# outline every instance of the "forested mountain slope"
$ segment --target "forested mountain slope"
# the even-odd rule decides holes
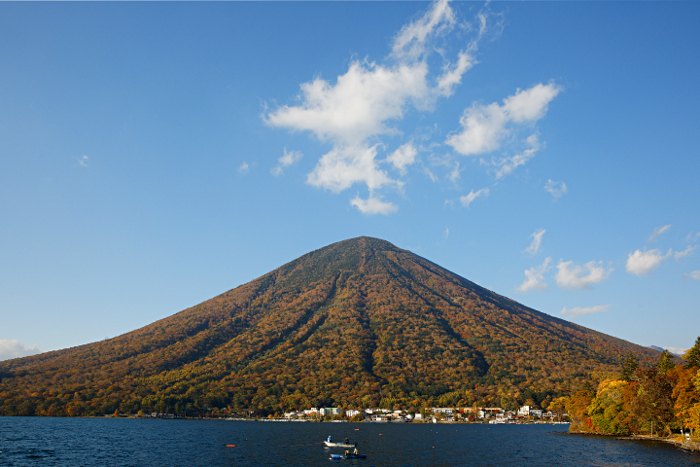
[[[0,414],[72,415],[143,411],[196,412],[210,408],[255,409],[262,413],[314,406],[368,407],[380,405],[470,405],[475,402],[499,404],[521,400],[525,392],[554,395],[565,394],[599,372],[618,371],[623,357],[632,352],[643,362],[652,360],[660,353],[538,312],[483,288],[412,253],[379,239],[359,237],[327,246],[307,254],[263,276],[205,302],[122,336],[73,348],[0,362]]]

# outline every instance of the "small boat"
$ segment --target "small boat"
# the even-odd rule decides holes
[[[332,442],[327,441],[323,441],[327,447],[351,448],[357,447],[357,443]]]
[[[367,455],[361,454],[356,455],[352,454],[348,455],[335,454],[331,454],[330,460],[354,459],[365,459]]]

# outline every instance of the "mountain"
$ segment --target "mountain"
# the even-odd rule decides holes
[[[342,406],[347,407],[491,404],[514,405],[530,398],[536,402],[568,393],[585,382],[619,371],[622,359],[631,352],[644,363],[657,358],[658,352],[541,313],[479,286],[423,258],[380,239],[361,237],[335,243],[307,254],[263,276],[186,310],[119,337],[63,350],[0,362],[0,414],[76,415],[157,410],[190,414],[210,408],[254,409],[263,414],[311,406]]]
[[[665,349],[661,347],[653,345],[651,345],[648,347],[659,352],[663,352]],[[680,354],[669,351],[668,352],[672,355],[678,357],[683,357]]]

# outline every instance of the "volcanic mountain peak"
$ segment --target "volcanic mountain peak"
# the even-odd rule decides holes
[[[67,390],[93,392],[117,382],[131,405],[149,409],[155,404],[215,404],[272,411],[312,405],[375,406],[388,397],[420,403],[436,400],[465,405],[473,397],[535,389],[561,395],[595,372],[616,372],[623,357],[631,352],[645,361],[658,353],[541,313],[485,289],[417,255],[376,238],[358,237],[329,245],[298,258],[261,277],[193,307],[117,338],[73,348],[0,363],[0,393],[9,394],[29,388],[38,395]]]

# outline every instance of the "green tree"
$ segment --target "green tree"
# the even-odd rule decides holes
[[[693,347],[687,351],[683,358],[686,361],[685,366],[687,368],[696,368],[700,369],[700,335],[696,340]]]
[[[660,374],[665,375],[669,371],[674,368],[675,368],[675,364],[673,363],[671,354],[665,349],[660,356],[657,364],[657,368]]]
[[[621,379],[625,381],[633,381],[635,378],[635,373],[639,365],[637,358],[630,352],[623,362],[623,370],[621,375]]]

